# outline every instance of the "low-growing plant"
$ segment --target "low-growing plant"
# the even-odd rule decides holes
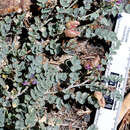
[[[63,123],[62,119],[53,118],[53,120],[50,124],[47,118],[47,113],[52,110],[60,111],[64,108],[66,111],[70,111],[75,104],[79,104],[81,106],[86,106],[89,104],[97,108],[99,107],[98,101],[93,95],[95,91],[99,91],[103,94],[111,94],[112,90],[109,90],[105,85],[103,81],[107,81],[110,80],[103,75],[108,61],[112,59],[112,56],[120,46],[120,41],[117,39],[116,34],[113,30],[107,29],[107,27],[112,27],[111,17],[115,19],[116,15],[124,10],[129,13],[129,4],[124,8],[124,2],[120,3],[115,0],[111,1],[99,0],[56,0],[38,0],[33,2],[32,3],[31,10],[27,12],[19,14],[17,13],[11,14],[1,17],[0,24],[0,116],[0,129],[23,130],[31,129],[40,130],[58,130]],[[98,60],[94,61],[94,63],[88,64],[87,57],[89,57],[90,51],[89,53],[81,51],[77,52],[75,48],[79,48],[78,45],[81,39],[93,45],[97,38],[96,44],[101,46],[106,45],[108,49],[111,45],[110,51],[105,50],[106,52],[103,57]],[[87,63],[81,58],[81,52],[85,56]],[[94,130],[96,126],[92,126],[87,129],[90,130]],[[67,55],[67,58],[63,58],[60,62],[60,57]],[[115,93],[119,99],[119,93]],[[113,79],[115,82],[115,78],[112,78]]]

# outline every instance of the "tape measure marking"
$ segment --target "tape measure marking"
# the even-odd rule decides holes
[[[121,76],[124,80],[120,82],[116,82],[109,80],[106,84],[109,88],[109,85],[116,88],[122,95],[123,97],[125,89],[127,80],[129,67],[130,61],[130,22],[128,21],[130,18],[130,14],[124,13],[118,15],[115,31],[117,34],[118,39],[121,41],[121,45],[119,49],[118,51],[117,49],[117,54],[112,57],[113,58],[112,62],[108,64],[106,71],[106,76],[111,75],[113,75],[119,77]],[[96,113],[94,124],[97,125],[98,129],[101,130],[116,130],[118,122],[118,117],[120,112],[121,104],[123,104],[119,101],[117,101],[109,96],[105,96],[106,105],[105,108],[100,108]]]

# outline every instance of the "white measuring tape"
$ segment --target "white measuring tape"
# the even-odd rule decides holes
[[[130,66],[129,62],[130,64],[130,14],[125,13],[121,13],[118,18],[116,24],[115,31],[117,34],[118,39],[121,41],[121,45],[119,49],[116,51],[117,53],[111,57],[114,59],[110,62],[112,63],[108,65],[106,71],[106,75],[109,75],[122,76],[124,80],[121,82],[116,82],[110,81],[106,84],[109,85],[114,86],[120,92],[123,97],[126,85],[127,80],[128,72]],[[121,101],[114,101],[116,100],[109,98],[111,97],[106,97],[106,104],[105,108],[101,108],[98,110],[97,110],[95,118],[94,123],[98,128],[98,130],[116,130],[119,122],[118,121],[118,117],[120,112],[121,104],[122,104]]]

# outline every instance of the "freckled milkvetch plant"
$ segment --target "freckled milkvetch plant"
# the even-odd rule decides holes
[[[122,1],[94,0],[42,0],[38,0],[33,3],[33,1],[30,12],[18,14],[13,13],[2,17],[0,21],[0,129],[23,130],[29,129],[40,130],[55,130],[60,129],[61,124],[57,118],[49,126],[46,118],[43,118],[45,113],[49,112],[50,106],[55,108],[58,112],[64,108],[66,111],[70,111],[73,106],[77,103],[83,106],[90,104],[97,108],[99,105],[96,98],[92,95],[95,91],[99,91],[104,94],[112,92],[104,86],[103,81],[107,81],[111,77],[105,78],[104,73],[107,62],[119,47],[121,43],[117,40],[116,33],[106,28],[112,25],[110,16],[115,18],[117,14],[124,10],[124,4]],[[107,43],[108,48],[112,43],[111,49],[105,55],[103,59],[97,60],[93,63],[88,64],[81,60],[80,54],[84,52],[77,53],[75,49],[80,39],[93,42],[97,39],[100,45]],[[129,12],[129,5],[125,6],[125,11]],[[94,129],[93,125],[89,129],[90,130]],[[86,51],[83,56],[87,57]],[[62,58],[66,56],[68,58]],[[73,104],[69,103],[73,101]]]

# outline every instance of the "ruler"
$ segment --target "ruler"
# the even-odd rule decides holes
[[[115,30],[117,37],[121,42],[120,48],[116,51],[117,53],[111,57],[114,59],[108,64],[105,75],[107,76],[112,75],[119,77],[121,76],[124,80],[123,80],[120,82],[116,82],[109,80],[106,84],[107,87],[112,86],[116,88],[116,90],[118,90],[123,97],[126,85],[128,74],[129,69],[130,65],[130,14],[124,13],[124,12],[120,14],[119,13],[117,20]],[[106,106],[103,108],[98,109],[96,112],[94,123],[98,128],[98,130],[116,130],[119,122],[118,123],[118,118],[120,111],[122,102],[121,101],[117,101],[109,96],[104,96],[106,102]]]

